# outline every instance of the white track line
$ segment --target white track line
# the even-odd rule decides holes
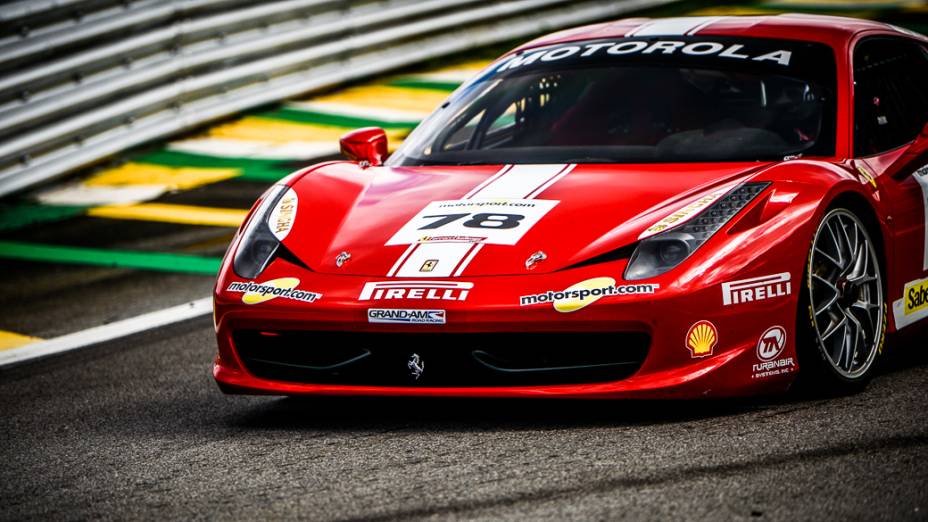
[[[0,369],[25,362],[75,350],[186,320],[210,314],[212,310],[212,296],[180,305],[144,314],[112,323],[91,328],[73,333],[7,350],[0,352]]]

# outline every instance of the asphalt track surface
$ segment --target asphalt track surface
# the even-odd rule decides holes
[[[878,375],[864,393],[829,400],[800,395],[713,402],[630,402],[365,399],[303,399],[222,395],[209,375],[216,342],[208,316],[0,372],[0,520],[189,520],[389,520],[400,519],[565,520],[928,520],[928,343],[923,339],[890,346]],[[213,276],[0,260],[0,329],[49,338],[205,297],[213,286]],[[125,222],[84,217],[3,233],[1,239],[45,244],[221,256],[233,232],[228,228]],[[163,196],[158,202],[246,209],[268,183],[232,180]],[[922,11],[904,12],[891,21],[925,29]]]
[[[928,352],[913,347],[897,348],[869,388],[859,395],[825,400],[800,396],[715,402],[631,402],[305,399],[222,395],[213,382],[209,370],[215,341],[208,317],[0,372],[0,519],[306,519],[317,520],[472,519],[617,519],[920,520],[928,514],[928,426],[925,422]]]

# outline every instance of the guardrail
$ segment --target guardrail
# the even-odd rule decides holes
[[[136,145],[188,130],[247,109],[442,56],[573,25],[587,23],[671,2],[675,0],[353,0],[286,0],[257,4],[241,0],[140,0],[133,2],[105,0],[29,0],[5,5],[0,14],[0,118],[0,197],[92,164]],[[51,25],[34,27],[29,22],[40,21]]]

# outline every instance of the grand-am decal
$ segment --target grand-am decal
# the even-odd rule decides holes
[[[905,327],[923,319],[928,318],[928,279],[921,279],[907,283],[904,287],[902,298],[893,303],[893,309],[895,321],[897,329]]]
[[[712,56],[737,60],[750,60],[758,62],[768,61],[785,66],[789,66],[792,55],[791,51],[782,49],[762,54],[754,54],[743,44],[732,44],[726,45],[718,42],[702,41],[690,43],[676,40],[624,40],[620,41],[604,41],[586,44],[571,44],[548,47],[538,50],[530,50],[512,57],[497,68],[496,73],[515,69],[538,62],[555,62],[569,57],[584,58],[607,55],[622,56],[639,54],[644,55],[674,55],[699,57]]]
[[[297,210],[298,200],[297,193],[290,187],[278,201],[271,213],[268,220],[268,225],[274,235],[279,241],[283,241],[289,233],[295,221]]]
[[[686,346],[690,353],[692,358],[704,358],[712,355],[715,347],[718,342],[718,330],[712,322],[706,320],[702,320],[692,325],[686,335]]]
[[[786,346],[787,335],[785,329],[780,326],[773,326],[765,331],[759,338],[756,349],[756,353],[759,363],[754,364],[752,378],[756,379],[789,373],[797,368],[793,357],[779,358]]]
[[[586,280],[575,284],[566,289],[559,291],[550,290],[540,293],[522,296],[520,298],[520,306],[527,306],[552,303],[555,310],[564,313],[574,312],[592,304],[604,297],[627,295],[652,294],[660,287],[656,284],[645,284],[617,285],[615,279],[608,277],[599,277]]]
[[[467,282],[443,281],[419,281],[397,280],[394,281],[369,282],[365,284],[359,297],[359,301],[404,299],[417,300],[465,301],[475,283]]]
[[[560,202],[556,201],[516,199],[512,200],[500,199],[498,200],[457,200],[435,201],[430,203],[418,213],[388,240],[386,245],[400,245],[416,243],[431,235],[454,236],[480,236],[485,244],[514,245],[546,214]]]
[[[225,289],[229,292],[238,292],[243,293],[242,302],[246,304],[257,304],[266,302],[276,298],[280,298],[310,303],[316,302],[323,295],[315,292],[296,289],[300,282],[299,278],[286,277],[266,281],[262,283],[248,282],[233,282]]]
[[[438,309],[427,310],[425,309],[368,309],[367,314],[369,323],[398,324],[446,324],[446,311]]]
[[[759,301],[791,295],[791,276],[789,272],[776,274],[723,283],[722,288],[723,304],[727,306]]]
[[[693,202],[688,204],[657,222],[641,233],[638,239],[642,240],[670,229],[686,223],[728,192],[731,187],[726,187],[703,196]]]

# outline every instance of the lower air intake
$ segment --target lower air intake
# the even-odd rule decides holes
[[[649,334],[634,332],[535,333],[460,333],[456,334],[274,331],[270,332],[240,331],[234,334],[235,347],[247,370],[257,377],[270,380],[312,384],[443,387],[491,387],[593,383],[621,380],[634,374],[644,362],[650,343]]]

